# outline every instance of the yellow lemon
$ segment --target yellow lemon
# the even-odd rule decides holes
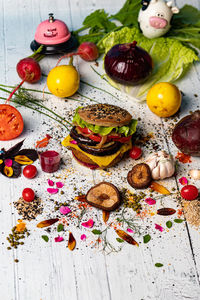
[[[61,98],[65,97],[69,97],[73,95],[78,89],[79,87],[80,79],[79,74],[74,66],[70,65],[59,65],[61,66],[57,66],[50,71],[47,77],[47,85],[50,92],[54,95]]]
[[[173,115],[177,112],[180,107],[181,103],[181,98],[182,100],[181,94],[178,88],[173,84],[165,82],[160,82],[162,83],[155,84],[149,91],[147,95],[147,104],[150,110],[158,116],[161,117],[169,117]]]

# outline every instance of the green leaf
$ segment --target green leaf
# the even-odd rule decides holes
[[[125,241],[123,239],[117,238],[116,239],[119,243],[123,243]]]
[[[113,18],[121,22],[123,25],[128,26],[138,26],[138,14],[141,7],[141,0],[127,0],[123,6],[119,11],[119,12],[114,15],[112,15]]]
[[[49,241],[49,237],[45,235],[43,235],[41,236],[44,241],[47,242]]]
[[[64,228],[63,224],[59,224],[57,227],[57,232],[60,232],[64,230]]]
[[[185,221],[182,219],[174,219],[175,224],[176,223],[181,223]]]
[[[95,229],[91,231],[93,232],[92,233],[96,235],[100,235],[102,232],[99,230]]]
[[[102,126],[94,125],[88,123],[82,119],[81,118],[78,112],[78,110],[82,107],[78,107],[76,110],[73,120],[73,123],[75,123],[82,128],[86,127],[88,128],[95,133],[98,133],[104,136],[104,135],[108,135],[113,129],[117,132],[121,134],[124,134],[126,137],[135,133],[137,124],[137,120],[132,119],[130,123],[128,125],[119,127],[106,127]]]
[[[147,235],[143,236],[143,241],[144,243],[148,243],[151,239],[151,237],[148,233]]]
[[[167,221],[166,224],[167,227],[170,228],[172,227],[172,222],[171,221]]]
[[[162,267],[164,265],[161,263],[157,263],[156,262],[155,267]]]

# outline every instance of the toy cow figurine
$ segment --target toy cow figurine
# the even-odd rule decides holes
[[[144,35],[148,38],[154,38],[162,36],[168,32],[171,26],[170,23],[171,19],[173,15],[179,13],[179,9],[176,7],[172,7],[172,1],[167,2],[167,3],[163,0],[142,0],[142,7],[139,13],[138,20],[141,29]]]

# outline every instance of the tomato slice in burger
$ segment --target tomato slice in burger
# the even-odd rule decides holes
[[[22,116],[21,115],[17,109],[10,105],[6,104],[0,104],[0,140],[4,141],[9,140],[11,140],[17,137],[22,133],[24,125]]]
[[[129,141],[130,140],[132,136],[125,137],[115,136],[109,135],[108,138],[114,141],[117,141],[121,143],[125,143]]]
[[[99,136],[92,134],[88,136],[90,137],[89,138],[92,140],[96,142],[100,142],[102,138]]]
[[[91,129],[90,131],[87,127],[82,128],[78,126],[79,131],[84,134],[90,134],[91,133]]]

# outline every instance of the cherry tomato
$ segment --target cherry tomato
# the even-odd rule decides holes
[[[35,192],[30,188],[25,188],[22,193],[22,195],[23,199],[27,202],[32,202],[34,200],[35,196]]]
[[[186,200],[195,200],[198,196],[199,193],[197,188],[193,185],[188,185],[184,186],[181,190],[181,196]]]
[[[0,104],[0,129],[1,127],[0,134],[0,140],[4,141],[9,140],[11,140],[17,137],[22,133],[24,125],[22,116],[18,110],[12,106],[7,104]]]
[[[37,168],[33,165],[27,165],[23,170],[23,174],[26,178],[30,179],[34,178],[37,174]]]
[[[140,158],[142,154],[142,152],[141,148],[135,146],[134,145],[130,151],[129,150],[129,155],[131,158],[136,160]]]

